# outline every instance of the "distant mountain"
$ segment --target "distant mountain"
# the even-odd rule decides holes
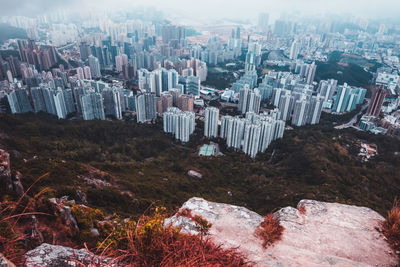
[[[1,43],[9,39],[22,38],[20,39],[27,38],[27,34],[25,30],[24,29],[15,27],[8,24],[2,23],[0,23],[0,43]]]

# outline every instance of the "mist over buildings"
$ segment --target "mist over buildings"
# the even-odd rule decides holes
[[[60,11],[71,12],[91,12],[99,10],[105,10],[108,12],[120,10],[127,10],[142,7],[153,7],[164,12],[166,14],[178,15],[199,20],[214,20],[224,18],[230,18],[253,21],[257,19],[257,14],[263,11],[268,12],[272,19],[276,19],[283,14],[294,17],[300,15],[322,15],[326,14],[349,15],[372,18],[389,19],[397,19],[400,8],[400,1],[392,0],[373,1],[359,0],[350,1],[344,0],[285,0],[277,1],[267,0],[263,1],[257,0],[208,0],[198,1],[170,0],[166,1],[158,0],[116,0],[112,1],[108,0],[89,0],[81,1],[75,0],[65,1],[43,0],[32,1],[26,0],[1,0],[0,16],[9,16],[20,15],[33,17],[39,15]]]

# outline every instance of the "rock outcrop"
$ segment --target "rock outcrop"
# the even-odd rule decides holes
[[[193,170],[189,170],[187,174],[191,177],[194,178],[200,179],[202,178],[202,174],[198,172]]]
[[[10,158],[9,153],[1,149],[0,148],[0,182],[1,182],[5,185],[7,190],[10,191],[12,191],[13,187],[12,182],[11,171],[10,162]]]
[[[59,267],[80,266],[82,263],[82,266],[86,266],[89,264],[93,264],[93,266],[114,266],[109,259],[104,259],[100,257],[88,252],[84,249],[79,249],[79,250],[56,245],[52,245],[45,243],[36,248],[26,253],[26,266],[29,267],[45,266],[50,267]]]
[[[0,184],[3,184],[8,192],[12,192],[16,193],[16,195],[20,197],[24,194],[24,189],[21,183],[22,174],[21,173],[17,171],[13,174],[10,163],[10,154],[4,150],[0,149]]]
[[[71,207],[66,204],[68,201],[68,197],[64,197],[60,199],[57,198],[53,198],[49,199],[50,204],[51,203],[55,213],[60,215],[63,220],[64,224],[70,227],[71,231],[75,234],[79,232],[79,228],[76,220],[73,216],[71,212]]]
[[[214,242],[226,248],[236,248],[256,266],[386,266],[396,266],[398,259],[395,253],[389,246],[384,237],[379,230],[380,224],[385,218],[369,208],[332,203],[327,203],[310,200],[299,201],[298,208],[288,207],[282,209],[274,214],[284,228],[282,239],[266,249],[262,248],[262,241],[254,235],[254,231],[263,220],[262,216],[245,208],[231,205],[209,202],[200,198],[192,198],[182,205],[181,210],[188,209],[195,215],[199,215],[208,220],[212,225],[209,234]],[[197,230],[193,221],[185,217],[175,215],[166,221],[166,224],[172,224],[179,227],[185,232],[194,234]]]

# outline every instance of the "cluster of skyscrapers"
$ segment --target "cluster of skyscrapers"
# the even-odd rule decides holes
[[[340,113],[347,112],[351,111],[355,109],[357,105],[362,104],[364,101],[366,93],[366,89],[353,87],[347,85],[345,82],[343,86],[338,86],[337,92],[332,109],[333,112]]]
[[[241,89],[239,93],[239,97],[238,110],[243,114],[244,114],[248,112],[254,112],[257,114],[259,113],[261,101],[261,97],[258,91],[249,89],[248,85],[246,84],[243,89]]]
[[[201,81],[199,77],[195,76],[191,73],[191,75],[187,75],[183,76],[178,74],[177,70],[171,69],[160,68],[150,72],[145,69],[138,70],[138,83],[139,89],[145,90],[147,92],[151,92],[156,94],[156,96],[160,96],[162,92],[167,91],[174,88],[178,89],[182,93],[196,95],[200,95],[200,85]]]
[[[259,115],[253,112],[247,112],[245,117],[241,117],[223,116],[221,120],[220,134],[218,136],[219,123],[219,109],[214,107],[207,107],[204,112],[204,136],[207,138],[215,138],[220,137],[226,139],[227,146],[243,152],[253,158],[260,152],[264,153],[272,141],[283,137],[285,126],[285,122],[279,119],[281,112],[277,109]],[[172,107],[163,113],[163,122],[164,132],[174,134],[175,138],[184,142],[188,142],[191,134],[193,133],[195,125],[195,116],[193,112],[184,112],[177,108]]]
[[[194,107],[194,96],[190,94],[181,94],[179,89],[174,88],[170,89],[161,93],[159,98],[155,93],[145,92],[137,95],[135,103],[136,110],[137,122],[147,122],[152,121],[157,118],[157,114],[161,115],[165,112],[172,107],[176,107],[183,111],[187,111],[192,112]]]
[[[220,137],[226,139],[227,146],[237,150],[241,150],[246,154],[254,158],[260,152],[262,153],[266,151],[271,142],[279,138],[283,137],[285,126],[285,122],[278,119],[279,111],[275,110],[267,114],[262,114],[258,115],[253,112],[247,112],[245,118],[228,116],[223,116],[221,120],[221,124]]]
[[[170,107],[167,111],[163,113],[163,126],[164,132],[174,134],[175,139],[179,140],[184,143],[188,142],[190,138],[190,135],[194,132],[195,128],[195,116],[194,112],[182,111],[178,108],[174,107]]]
[[[35,66],[39,70],[48,70],[52,67],[56,65],[57,61],[57,54],[55,48],[52,46],[37,46],[34,40],[18,40],[18,45],[20,57],[22,61]]]
[[[91,80],[77,80],[73,82],[72,88],[60,87],[56,87],[53,78],[47,82],[43,82],[36,86],[29,88],[18,88],[11,90],[6,94],[10,108],[12,113],[43,112],[55,115],[59,118],[66,118],[68,114],[74,113],[81,114],[84,120],[90,120],[95,119],[104,120],[107,116],[117,119],[122,119],[122,113],[128,110],[135,111],[135,98],[131,91],[122,88],[118,86],[110,87],[108,84]]]

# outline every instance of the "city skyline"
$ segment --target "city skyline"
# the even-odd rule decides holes
[[[349,2],[344,0],[333,1],[303,0],[305,1],[285,0],[277,2],[269,0],[265,1],[250,0],[248,1],[239,0],[227,1],[228,0],[217,1],[205,0],[200,3],[196,1],[171,0],[169,1],[153,0],[149,1],[139,0],[132,1],[126,0],[118,0],[114,1],[102,0],[98,1],[92,0],[81,2],[83,1],[73,0],[66,2],[46,0],[32,1],[23,0],[11,1],[2,0],[1,5],[0,16],[10,16],[19,15],[31,17],[57,12],[74,12],[78,13],[91,12],[95,12],[101,10],[108,12],[151,7],[162,11],[168,15],[189,17],[195,20],[201,19],[205,21],[211,19],[216,20],[225,18],[256,21],[258,12],[264,12],[269,13],[271,22],[284,15],[295,17],[299,15],[316,15],[337,14],[345,16],[352,15],[362,17],[386,19],[398,19],[398,10],[400,10],[400,2],[393,0],[376,1],[370,2],[366,5],[364,0],[358,0]]]

